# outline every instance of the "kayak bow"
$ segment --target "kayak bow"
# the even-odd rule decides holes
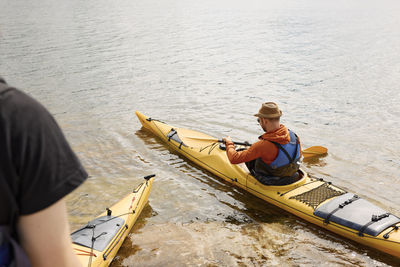
[[[140,214],[143,208],[147,202],[154,178],[154,175],[145,176],[145,181],[141,184],[129,194],[98,217],[90,222],[85,226],[71,234],[71,238],[73,242],[73,248],[83,267],[92,266],[109,266],[116,255],[123,242],[129,233]]]

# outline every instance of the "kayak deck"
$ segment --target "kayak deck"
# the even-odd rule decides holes
[[[300,170],[302,178],[296,182],[286,186],[271,186],[262,184],[250,174],[246,167],[230,164],[225,151],[221,149],[216,137],[192,130],[174,127],[157,120],[152,119],[136,111],[136,114],[143,126],[157,136],[176,152],[228,182],[249,192],[258,197],[314,224],[362,244],[375,248],[400,258],[400,219],[392,214],[390,214],[365,200],[350,201],[354,195],[324,180],[309,177],[306,172]],[[237,146],[237,149],[245,149],[245,146]]]
[[[86,225],[71,234],[71,238],[73,242],[73,248],[80,261],[82,266],[109,266],[140,214],[143,208],[147,202],[154,178],[148,176],[143,183],[139,185],[132,192],[99,216],[91,221]]]

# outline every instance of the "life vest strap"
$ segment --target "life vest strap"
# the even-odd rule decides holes
[[[296,139],[296,145],[295,150],[292,157],[289,154],[286,149],[284,149],[282,145],[276,142],[272,141],[269,141],[272,143],[280,150],[285,154],[288,159],[290,164],[293,163],[296,158],[297,153],[298,149],[299,142],[298,140],[298,136],[294,133],[293,133]]]
[[[280,150],[285,154],[289,161],[289,163],[292,163],[293,161],[292,156],[291,158],[289,154],[286,150],[286,149],[283,148],[281,144],[271,141],[270,142],[272,143]]]

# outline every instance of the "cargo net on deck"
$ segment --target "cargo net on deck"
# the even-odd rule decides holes
[[[311,207],[315,210],[318,206],[319,205],[326,200],[343,194],[346,193],[340,189],[336,190],[331,187],[329,183],[325,183],[311,190],[298,195],[292,196],[288,199],[295,199]]]

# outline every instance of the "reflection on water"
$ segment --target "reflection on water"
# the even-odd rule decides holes
[[[254,142],[261,131],[253,116],[263,101],[277,101],[283,111],[283,123],[299,135],[304,148],[321,144],[329,149],[329,154],[325,157],[304,162],[303,167],[313,175],[332,182],[369,200],[395,214],[400,216],[400,168],[399,153],[400,93],[399,19],[400,3],[391,0],[319,1],[308,0],[194,1],[188,0],[134,1],[35,1],[0,1],[0,73],[11,84],[25,90],[43,103],[56,118],[91,176],[87,182],[67,197],[69,217],[74,230],[130,192],[147,174],[157,174],[147,207],[114,265],[132,266],[181,266],[185,265],[218,266],[304,265],[399,266],[396,259],[331,234],[298,219],[241,190],[234,188],[175,154],[142,128],[133,113],[137,110],[173,125],[199,130],[220,138],[229,135],[238,141]]]
[[[307,168],[318,167],[324,167],[328,165],[324,159],[328,156],[326,155],[317,155],[319,156],[310,157],[302,160],[303,164],[303,165],[307,167]]]
[[[375,261],[358,258],[356,253],[365,253],[353,244],[338,244],[338,240],[322,234],[320,238],[316,238],[314,233],[307,229],[294,228],[290,226],[282,227],[282,223],[249,223],[237,225],[214,221],[212,222],[166,223],[146,226],[147,231],[134,231],[130,238],[124,245],[124,249],[120,255],[125,255],[124,251],[131,255],[114,263],[113,266],[191,266],[195,265],[206,266],[291,266],[305,265],[324,266],[328,261],[330,266],[372,266]]]

